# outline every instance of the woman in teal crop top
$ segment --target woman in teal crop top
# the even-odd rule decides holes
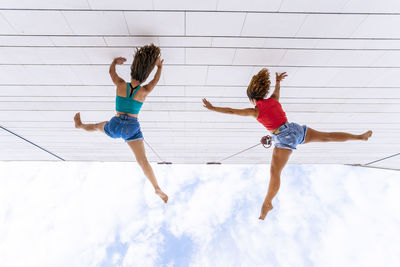
[[[109,72],[112,80],[116,87],[116,115],[108,121],[92,124],[85,124],[81,122],[80,113],[76,113],[74,119],[76,128],[80,128],[89,131],[101,131],[113,138],[120,138],[124,139],[134,153],[136,160],[153,186],[157,195],[166,203],[168,201],[168,197],[160,188],[151,166],[147,159],[143,142],[143,137],[138,119],[138,114],[148,94],[154,89],[160,78],[162,69],[163,60],[160,59],[160,48],[152,44],[138,48],[135,54],[133,62],[131,66],[131,82],[126,82],[116,74],[116,65],[121,65],[127,60],[121,57],[115,58],[110,66]],[[147,79],[154,67],[157,66],[157,71],[153,79],[147,84],[142,87],[141,84]]]

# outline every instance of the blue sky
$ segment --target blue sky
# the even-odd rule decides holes
[[[274,209],[264,221],[257,220],[268,183],[268,165],[226,165],[216,166],[190,165],[154,166],[160,183],[171,198],[166,206],[154,195],[151,187],[135,163],[21,162],[0,162],[1,175],[0,184],[0,266],[223,266],[397,266],[400,261],[400,249],[398,245],[400,238],[400,177],[399,172],[330,165],[289,165],[283,171],[280,191],[273,203]]]

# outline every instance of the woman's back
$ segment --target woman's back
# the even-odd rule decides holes
[[[269,130],[273,130],[277,128],[283,124],[287,121],[287,118],[285,113],[282,108],[281,104],[273,98],[271,97],[267,99],[258,100],[256,104],[256,106],[259,110],[259,114],[257,118],[258,121]]]
[[[139,112],[143,104],[143,101],[139,101],[138,99],[139,97],[138,93],[141,86],[139,85],[135,87],[134,87],[129,83],[127,83],[126,87],[125,94],[121,94],[120,90],[117,89],[116,101],[116,111],[122,113],[132,114],[137,115]],[[141,98],[144,100],[144,97]]]

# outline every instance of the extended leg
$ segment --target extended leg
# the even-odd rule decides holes
[[[128,142],[128,144],[132,150],[136,158],[136,160],[139,165],[142,169],[145,175],[149,180],[152,184],[155,190],[155,193],[160,196],[161,200],[162,199],[166,204],[168,200],[168,197],[160,188],[158,184],[152,168],[146,157],[144,145],[143,140],[136,140],[134,141]]]
[[[104,132],[104,126],[107,121],[102,122],[94,124],[86,124],[82,123],[80,116],[80,113],[76,113],[74,117],[75,127],[77,128],[81,128],[87,131],[99,131]]]
[[[358,135],[356,135],[344,132],[320,132],[308,127],[306,137],[304,143],[315,142],[341,142],[351,140],[362,140],[367,141],[372,134],[372,131],[368,131],[362,134]]]
[[[283,149],[275,147],[273,153],[271,162],[270,175],[270,184],[269,182],[268,192],[266,196],[261,210],[261,214],[259,218],[260,219],[264,220],[267,214],[273,207],[271,202],[277,193],[279,189],[280,185],[280,178],[281,172],[284,167],[288,161],[290,155],[291,155],[292,151],[287,149]]]

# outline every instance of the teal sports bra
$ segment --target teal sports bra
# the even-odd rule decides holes
[[[141,87],[140,85],[135,88],[132,88],[131,84],[127,82],[127,95],[126,97],[116,96],[116,111],[123,113],[138,114],[143,104],[144,103],[133,99],[135,95],[137,92]],[[129,92],[130,87],[132,90],[130,94]]]

